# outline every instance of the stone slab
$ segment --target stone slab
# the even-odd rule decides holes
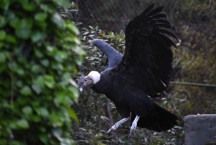
[[[185,139],[185,145],[216,145],[216,114],[203,114],[199,115],[189,115],[185,117],[184,118]]]

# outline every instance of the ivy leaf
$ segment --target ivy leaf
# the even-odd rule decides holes
[[[1,27],[5,26],[6,22],[5,18],[2,16],[0,16],[0,27]]]
[[[53,76],[47,75],[45,77],[44,75],[44,79],[45,85],[49,88],[53,88],[55,84],[55,82]]]
[[[37,73],[41,71],[42,69],[40,66],[35,64],[35,65],[32,66],[31,71],[35,73]]]
[[[57,4],[65,8],[66,9],[70,7],[70,4],[68,0],[54,0]]]
[[[45,86],[44,82],[44,78],[41,76],[39,76],[34,80],[33,81],[32,89],[38,94],[40,94],[44,88]]]
[[[33,41],[34,43],[40,41],[44,40],[45,36],[45,33],[38,31],[34,32],[33,32],[31,36],[32,43]]]
[[[16,124],[19,128],[23,128],[24,129],[29,128],[29,124],[28,123],[25,119],[20,119],[22,120],[18,120]]]
[[[47,59],[45,59],[41,61],[42,65],[46,67],[50,66],[49,65],[49,60]]]
[[[6,37],[5,41],[9,43],[15,44],[16,42],[16,37],[11,35],[6,35]]]
[[[71,107],[65,106],[66,107],[70,117],[76,121],[77,122],[78,122],[78,118],[77,115]]]
[[[4,63],[6,61],[6,57],[4,53],[0,52],[0,63]]]
[[[37,13],[34,18],[36,20],[41,22],[46,20],[47,16],[47,14],[45,13]]]
[[[70,22],[67,22],[66,28],[70,29],[69,30],[77,35],[79,34],[79,31],[78,28],[75,26],[76,25]]]
[[[15,23],[11,25],[15,25],[16,32],[15,32],[18,37],[22,39],[26,39],[29,38],[31,32],[32,24],[33,23],[31,19],[20,19],[22,20],[17,20],[13,22]]]
[[[77,102],[78,101],[79,93],[78,89],[72,86],[71,85],[68,89],[70,93],[70,97],[75,101]]]
[[[17,27],[19,22],[20,22],[19,18],[16,17],[12,14],[11,14],[8,19],[11,20],[9,22],[10,26],[14,28],[15,30],[16,28]]]
[[[33,23],[32,19],[28,18],[25,18],[21,19],[18,23],[17,29],[18,28],[27,28],[31,29],[33,24]]]
[[[23,113],[27,115],[28,115],[32,114],[32,110],[30,106],[25,106],[22,110]]]
[[[60,15],[56,13],[55,13],[52,18],[52,20],[59,28],[63,28],[64,24],[64,23]]]
[[[22,91],[20,91],[22,95],[27,96],[32,94],[31,90],[28,86],[24,86],[21,90]]]
[[[28,11],[34,11],[36,9],[36,5],[33,3],[28,2],[24,2],[22,5],[23,8]]]
[[[6,36],[6,35],[5,31],[1,30],[0,31],[0,40],[4,40]]]
[[[49,114],[48,110],[45,108],[36,108],[36,112],[40,115],[44,117],[47,117]]]
[[[11,0],[1,0],[0,8],[3,8],[1,9],[7,10],[11,2],[9,1]]]
[[[22,39],[26,39],[29,38],[31,31],[30,29],[26,28],[22,28],[20,29],[16,29],[16,32],[15,32],[17,36],[18,37]]]

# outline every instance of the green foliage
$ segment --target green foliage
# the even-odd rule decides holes
[[[215,48],[216,42],[213,38],[216,33],[212,29],[214,26],[210,23],[203,23],[202,25],[198,24],[190,25],[184,25],[179,27],[182,37],[183,41],[178,50],[177,48],[174,53],[176,58],[178,58],[174,61],[176,73],[175,71],[175,76],[176,80],[174,81],[183,82],[190,82],[208,84],[216,84],[215,69],[216,71],[215,54],[216,50]],[[214,113],[216,110],[215,104],[216,104],[215,100],[215,96],[216,90],[214,87],[196,87],[192,85],[190,86],[175,86],[173,92],[174,99],[178,102],[179,110],[183,115],[194,113]]]
[[[77,100],[79,94],[76,86],[72,78],[77,72],[76,66],[81,64],[84,52],[79,46],[79,41],[76,35],[80,33],[74,24],[68,20],[63,20],[57,11],[57,7],[62,7],[67,8],[70,4],[65,0],[42,1],[40,0],[31,1],[27,0],[2,0],[0,4],[0,92],[0,142],[1,145],[23,145],[60,144],[68,145],[73,143],[70,137],[69,130],[71,130],[71,123],[72,119],[78,121],[76,114],[70,106]]]

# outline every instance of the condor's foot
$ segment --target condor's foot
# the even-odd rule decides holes
[[[114,130],[118,129],[122,124],[130,119],[130,117],[126,118],[124,118],[114,124],[107,132],[107,134]]]

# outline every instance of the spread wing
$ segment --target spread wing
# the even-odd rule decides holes
[[[125,53],[121,62],[117,67],[111,70],[116,74],[118,78],[122,78],[128,81],[136,87],[141,89],[153,97],[156,97],[158,93],[162,92],[166,87],[169,81],[171,71],[172,67],[172,61],[173,57],[172,54],[171,47],[176,45],[171,38],[178,39],[175,33],[175,29],[174,28],[167,19],[166,15],[162,11],[163,7],[154,8],[154,5],[151,5],[139,15],[129,22],[127,26],[125,31],[126,43],[126,48]]]

